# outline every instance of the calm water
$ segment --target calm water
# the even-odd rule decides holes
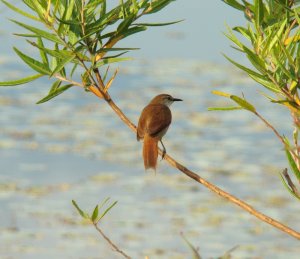
[[[83,224],[71,204],[73,198],[84,208],[90,210],[106,196],[119,203],[103,221],[102,226],[105,233],[133,258],[188,258],[191,252],[180,236],[181,231],[197,247],[205,258],[218,256],[237,245],[232,258],[298,258],[300,251],[299,242],[261,222],[185,177],[162,161],[156,175],[145,174],[141,157],[141,145],[132,133],[104,103],[75,87],[53,101],[42,105],[33,104],[47,93],[49,82],[46,78],[28,85],[11,88],[2,88],[0,98],[1,111],[0,124],[0,203],[2,209],[0,215],[0,258],[118,258],[90,226]],[[169,154],[217,185],[245,200],[258,209],[296,229],[300,229],[298,204],[282,187],[278,174],[286,165],[282,148],[271,132],[249,113],[240,111],[226,113],[208,112],[207,107],[227,104],[225,100],[212,95],[209,91],[216,89],[239,94],[243,92],[279,130],[289,136],[289,120],[284,109],[265,103],[264,97],[257,97],[257,86],[243,75],[221,60],[219,53],[228,43],[220,41],[224,20],[219,14],[211,25],[214,30],[207,30],[208,10],[221,14],[228,12],[228,20],[235,23],[234,12],[218,1],[210,1],[203,6],[197,1],[177,1],[170,8],[170,20],[188,17],[185,24],[174,26],[174,31],[155,29],[145,33],[135,43],[144,48],[136,53],[136,61],[120,64],[120,75],[112,87],[111,94],[117,103],[132,121],[136,122],[142,108],[157,93],[166,92],[185,100],[172,106],[173,123],[164,141]],[[1,78],[12,78],[31,73],[12,55],[11,44],[23,45],[7,34],[10,29],[2,27],[0,65]],[[172,48],[159,47],[153,39],[161,39],[167,47],[172,41]],[[200,24],[193,27],[191,25],[197,18]],[[174,39],[173,32],[184,37]]]

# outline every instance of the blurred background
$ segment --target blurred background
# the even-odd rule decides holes
[[[198,247],[203,258],[216,257],[237,246],[232,253],[233,258],[299,258],[300,249],[298,241],[259,221],[252,216],[217,196],[160,160],[157,175],[145,174],[141,157],[142,145],[106,104],[80,89],[73,88],[48,103],[38,105],[34,104],[47,94],[50,84],[46,77],[26,85],[0,88],[0,207],[0,258],[119,258],[91,226],[84,224],[72,205],[70,200],[75,199],[82,208],[91,211],[97,203],[108,197],[113,201],[118,200],[118,204],[101,223],[102,230],[123,250],[134,258],[191,258],[191,252],[181,237],[181,231],[191,243]],[[153,96],[163,92],[185,100],[172,106],[173,122],[164,140],[168,153],[180,162],[215,184],[246,201],[264,213],[296,229],[300,230],[298,202],[289,195],[282,185],[278,175],[287,165],[281,145],[270,131],[251,114],[244,111],[224,112],[207,112],[208,107],[226,105],[226,100],[211,94],[212,89],[238,94],[243,93],[276,128],[287,136],[291,136],[290,121],[286,110],[270,105],[259,93],[260,87],[228,63],[222,55],[224,53],[242,62],[242,57],[230,47],[230,43],[223,34],[227,24],[231,26],[244,24],[244,16],[221,1],[206,1],[188,0],[176,1],[159,13],[146,18],[152,22],[165,22],[184,19],[181,23],[166,27],[155,27],[127,39],[122,46],[142,48],[129,54],[135,60],[118,64],[120,72],[111,89],[111,94],[115,101],[133,122],[137,122],[140,112]],[[16,16],[1,3],[0,8],[0,81],[16,79],[33,73],[13,54],[12,45],[28,53],[32,51],[22,40],[11,34],[22,30],[7,20]],[[21,3],[14,2],[21,8]]]

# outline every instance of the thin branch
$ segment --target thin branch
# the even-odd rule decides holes
[[[261,115],[256,111],[254,114],[261,120],[263,121],[266,126],[270,128],[283,145],[286,149],[287,148],[287,144],[284,139],[275,128],[270,122],[269,122]],[[299,158],[295,152],[294,150],[289,150],[289,152],[293,155],[294,159],[300,160],[299,159]]]
[[[174,159],[170,156],[166,154],[164,159],[172,166],[176,168],[189,177],[193,179],[197,182],[203,185],[210,190],[215,193],[233,203],[237,205],[246,211],[253,215],[259,219],[288,234],[300,240],[300,233],[292,229],[278,221],[258,211],[251,206],[245,202],[239,199],[233,195],[223,190],[211,183],[206,180],[179,163]],[[107,92],[104,98],[110,106],[124,123],[134,132],[136,133],[136,127],[113,101]],[[273,128],[280,138],[282,138],[278,132]],[[162,154],[161,148],[159,150],[160,154]]]
[[[115,251],[119,253],[125,257],[125,258],[130,259],[132,258],[129,256],[115,245],[103,232],[98,226],[96,223],[93,223],[93,224],[96,229],[101,235],[110,245],[113,249]]]
[[[62,81],[72,84],[76,86],[85,87],[83,84],[77,82],[70,79],[68,79],[59,75],[59,74],[55,75],[54,77]]]

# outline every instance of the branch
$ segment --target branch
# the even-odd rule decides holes
[[[206,180],[179,163],[174,159],[170,156],[166,154],[164,159],[172,166],[180,171],[197,182],[203,185],[210,190],[215,193],[240,207],[244,210],[248,212],[256,217],[261,220],[286,233],[291,236],[295,237],[295,238],[300,240],[300,233],[292,229],[278,221],[258,211],[251,206],[245,202],[239,199],[233,195],[223,190],[211,183]],[[107,92],[104,98],[110,106],[124,123],[136,134],[136,127],[113,101]],[[161,148],[158,153],[162,154]]]
[[[256,111],[254,113],[266,126],[270,128],[283,145],[285,149],[289,149],[289,151],[293,157],[297,165],[299,164],[299,157],[294,150],[288,148],[287,145],[286,141],[284,139],[275,128],[270,122],[269,122],[261,115]]]
[[[98,226],[97,223],[93,223],[93,224],[96,229],[106,241],[110,244],[113,249],[114,250],[119,253],[123,255],[125,258],[130,259],[132,258],[129,256],[121,250],[106,236]]]

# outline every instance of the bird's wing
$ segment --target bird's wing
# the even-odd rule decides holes
[[[164,132],[163,135],[168,128],[171,122],[172,118],[171,112],[169,108],[167,106],[158,104],[160,105],[149,105],[144,109],[148,109],[147,110],[150,115],[146,121],[145,126],[145,132],[147,132],[150,136],[154,137],[159,136],[160,133]]]

